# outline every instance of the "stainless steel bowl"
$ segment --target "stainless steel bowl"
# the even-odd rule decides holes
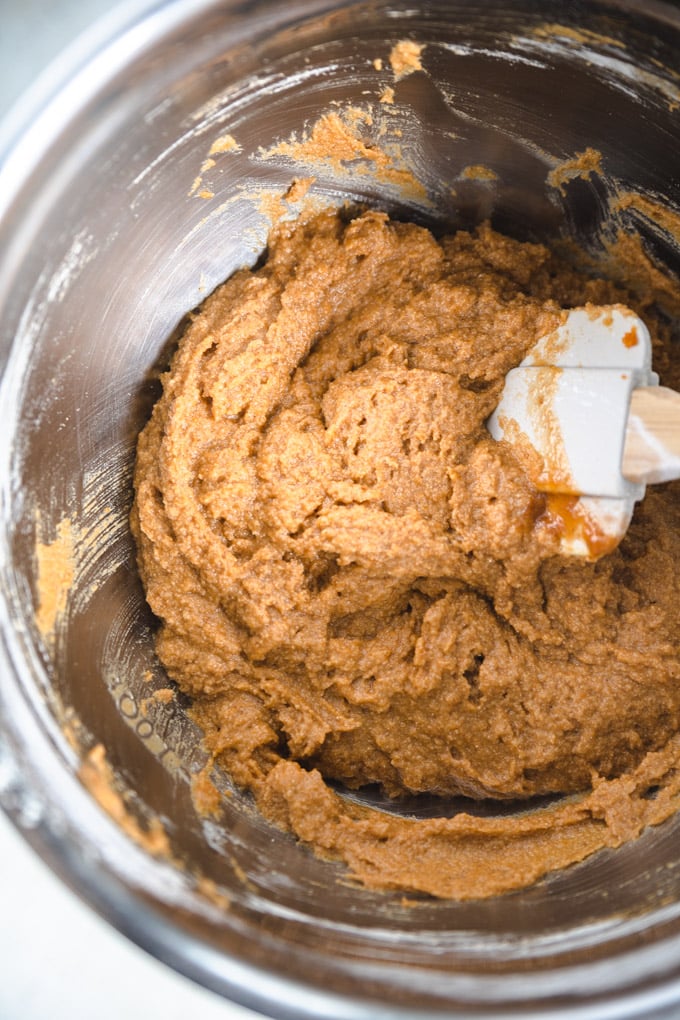
[[[263,160],[257,151],[304,130],[334,104],[375,105],[391,44],[407,37],[423,42],[426,74],[411,74],[397,86],[403,157],[429,188],[429,205],[385,186],[376,177],[316,168],[316,194],[336,202],[346,196],[425,221],[456,226],[491,216],[499,227],[523,237],[568,237],[594,244],[606,228],[606,186],[598,175],[577,177],[561,191],[546,184],[550,167],[591,145],[600,151],[609,180],[648,196],[677,214],[680,207],[678,96],[680,9],[674,4],[631,0],[566,5],[556,0],[401,2],[173,0],[122,7],[77,51],[58,88],[38,95],[5,126],[0,146],[1,501],[0,794],[4,808],[56,872],[117,927],[165,962],[226,996],[273,1016],[346,1018],[543,1015],[577,1017],[677,1016],[680,1009],[680,842],[676,818],[616,852],[604,852],[525,891],[479,903],[412,901],[355,888],[338,865],[320,862],[258,817],[248,799],[223,780],[228,795],[220,820],[205,820],[193,807],[190,778],[204,765],[199,738],[179,701],[165,707],[148,698],[165,680],[153,654],[153,621],[146,610],[127,524],[135,438],[157,393],[159,372],[186,313],[237,267],[255,262],[266,239],[267,217],[253,196],[283,191],[300,170],[283,157]],[[116,821],[82,780],[82,755],[103,744],[126,812]],[[626,223],[670,270],[678,269],[678,245],[670,232],[632,211]],[[129,834],[156,818],[169,833],[171,858],[157,858]],[[202,171],[213,141],[228,132],[241,146]],[[49,569],[66,592],[63,605],[45,601]],[[494,169],[496,179],[460,175],[471,164]]]

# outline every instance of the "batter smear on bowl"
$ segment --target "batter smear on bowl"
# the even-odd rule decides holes
[[[558,556],[560,521],[530,483],[509,445],[491,440],[484,423],[498,401],[506,374],[535,342],[557,326],[566,307],[624,302],[645,316],[656,344],[655,369],[673,386],[668,339],[651,307],[615,285],[577,273],[541,246],[508,239],[486,226],[438,239],[425,229],[372,211],[359,215],[327,210],[276,226],[262,267],[238,272],[208,299],[189,325],[163,383],[163,393],[139,442],[132,521],[148,601],[162,622],[156,648],[169,674],[189,696],[212,755],[273,823],[290,830],[320,855],[344,860],[354,877],[369,886],[469,899],[521,887],[604,846],[616,846],[670,815],[680,805],[680,696],[677,626],[680,550],[680,489],[675,484],[648,491],[620,548],[594,564]],[[378,788],[388,798],[425,794],[443,798],[441,817],[404,816],[343,795],[343,789]],[[520,802],[517,810],[478,812],[478,802]],[[452,797],[467,797],[457,814],[445,809]]]

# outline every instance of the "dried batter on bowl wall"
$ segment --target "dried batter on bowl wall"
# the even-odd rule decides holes
[[[670,360],[668,328],[647,297],[575,270],[544,247],[506,238],[487,226],[437,239],[423,227],[391,220],[382,212],[315,211],[274,227],[263,266],[237,273],[207,300],[189,325],[163,383],[163,394],[139,440],[132,521],[148,602],[161,620],[157,650],[169,674],[190,697],[211,754],[269,818],[323,856],[341,859],[366,886],[462,898],[483,897],[524,886],[605,846],[616,846],[672,814],[680,802],[680,698],[677,633],[680,491],[674,483],[648,492],[621,547],[594,564],[558,556],[559,527],[507,444],[493,442],[485,427],[508,372],[570,306],[623,301],[645,317],[655,341],[655,366],[667,385],[679,384]],[[379,788],[388,799],[420,794],[467,797],[471,809],[432,818],[405,817],[343,796],[342,789]],[[475,804],[510,801],[521,806],[479,816]],[[541,807],[532,798],[556,795]]]

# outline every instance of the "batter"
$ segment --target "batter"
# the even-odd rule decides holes
[[[209,749],[238,785],[252,792],[262,813],[321,854],[344,860],[355,877],[370,886],[469,899],[516,888],[605,846],[616,846],[671,814],[680,805],[680,695],[677,628],[680,503],[677,485],[649,490],[620,549],[593,564],[556,556],[560,524],[528,481],[510,446],[491,440],[484,423],[498,401],[505,376],[539,337],[557,327],[565,307],[623,301],[644,315],[656,342],[655,367],[672,387],[668,340],[650,308],[610,283],[581,276],[539,245],[518,243],[486,227],[437,240],[426,230],[372,211],[358,216],[327,210],[276,227],[262,268],[238,272],[207,300],[186,331],[138,449],[132,523],[149,604],[162,621],[156,647],[169,674],[190,697]],[[442,817],[422,819],[367,807],[341,792],[367,786],[394,798],[425,793],[443,798]],[[479,801],[521,801],[520,810],[476,811]],[[463,795],[469,806],[450,817],[449,798]],[[536,806],[538,795],[562,795]]]

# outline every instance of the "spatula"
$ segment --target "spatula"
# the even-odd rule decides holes
[[[616,547],[628,528],[636,501],[644,497],[646,485],[680,477],[680,394],[658,385],[658,376],[651,369],[651,340],[644,322],[624,305],[572,308],[557,331],[540,339],[517,368],[508,372],[501,400],[486,425],[494,438],[510,441],[537,489],[547,495],[546,513],[560,533],[560,550],[565,554],[595,560]]]

